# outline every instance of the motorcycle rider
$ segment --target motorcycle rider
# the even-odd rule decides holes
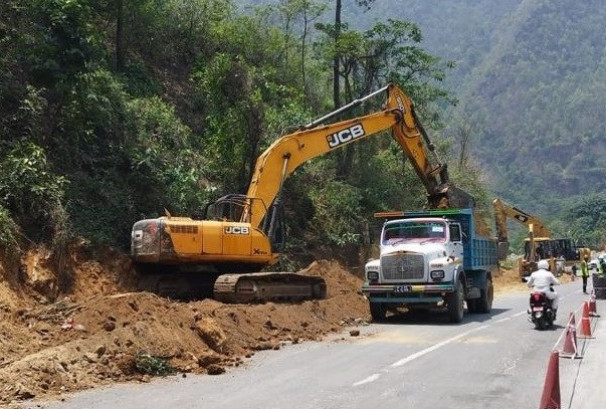
[[[551,302],[554,315],[554,320],[557,313],[558,303],[558,295],[552,286],[559,285],[559,281],[549,270],[549,264],[547,260],[540,260],[537,264],[538,269],[531,274],[527,282],[528,286],[535,291],[543,292]]]

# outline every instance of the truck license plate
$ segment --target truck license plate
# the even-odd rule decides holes
[[[409,285],[398,285],[400,286],[395,286],[394,291],[396,293],[404,293],[411,292],[411,286]]]

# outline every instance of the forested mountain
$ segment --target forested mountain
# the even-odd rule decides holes
[[[318,26],[325,9],[322,5],[296,1],[241,14],[230,0],[109,0],[11,0],[0,3],[0,185],[0,252],[13,256],[30,243],[45,243],[59,250],[75,238],[128,249],[133,222],[169,213],[186,216],[198,212],[206,203],[229,193],[245,194],[258,156],[278,138],[387,83],[393,81],[408,91],[426,128],[432,131],[440,123],[440,107],[453,101],[437,81],[445,76],[448,64],[428,54],[418,45],[421,38],[417,25],[404,21],[381,22],[364,31],[343,28],[338,39],[329,20]],[[421,207],[425,201],[424,188],[399,146],[385,133],[308,162],[285,182],[282,197],[286,209],[289,241],[282,261],[285,265],[305,263],[329,253],[358,264],[358,247],[368,242],[368,227],[376,211]],[[480,207],[486,207],[488,197],[474,170],[463,163],[451,168],[458,185],[472,191]],[[381,109],[381,97],[351,109],[341,117],[354,117]],[[443,158],[452,155],[451,143],[442,140],[437,147]],[[338,58],[344,68],[335,78],[331,64]]]

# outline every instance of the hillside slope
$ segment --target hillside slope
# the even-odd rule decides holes
[[[606,84],[606,38],[596,30],[606,18],[606,13],[600,1],[589,1],[582,4],[561,0],[557,2],[523,2],[517,13],[511,16],[511,23],[500,35],[507,40],[495,45],[468,79],[457,114],[468,120],[477,131],[476,149],[477,155],[492,178],[495,192],[532,211],[551,216],[559,207],[563,197],[602,191],[606,188],[606,182],[603,177],[606,166],[606,111],[603,97]]]

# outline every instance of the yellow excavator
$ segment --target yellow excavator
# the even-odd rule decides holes
[[[507,223],[508,217],[528,227],[528,236],[525,240],[524,256],[518,259],[518,266],[520,277],[523,280],[535,270],[537,261],[541,259],[548,259],[550,266],[550,270],[556,274],[561,274],[565,265],[580,261],[586,252],[584,248],[578,249],[573,245],[572,240],[565,238],[552,238],[549,230],[540,219],[514,206],[508,204],[499,198],[495,198],[493,202],[499,250],[499,259],[504,260],[507,255],[509,244],[508,240]]]
[[[447,167],[439,161],[429,138],[416,116],[411,99],[396,85],[392,84],[356,100],[276,140],[257,160],[247,193],[227,195],[207,205],[201,213],[190,217],[166,216],[138,221],[133,225],[131,237],[131,255],[140,279],[140,288],[161,294],[182,297],[208,297],[211,288],[213,298],[225,302],[290,301],[325,298],[327,286],[322,278],[286,272],[259,272],[277,262],[285,242],[283,209],[280,196],[285,179],[306,161],[387,130],[391,130],[392,135],[409,159],[427,191],[427,208],[473,207],[473,199],[465,192],[453,186],[448,179]],[[381,110],[351,119],[330,123],[330,119],[369,99],[386,93],[386,100]]]

